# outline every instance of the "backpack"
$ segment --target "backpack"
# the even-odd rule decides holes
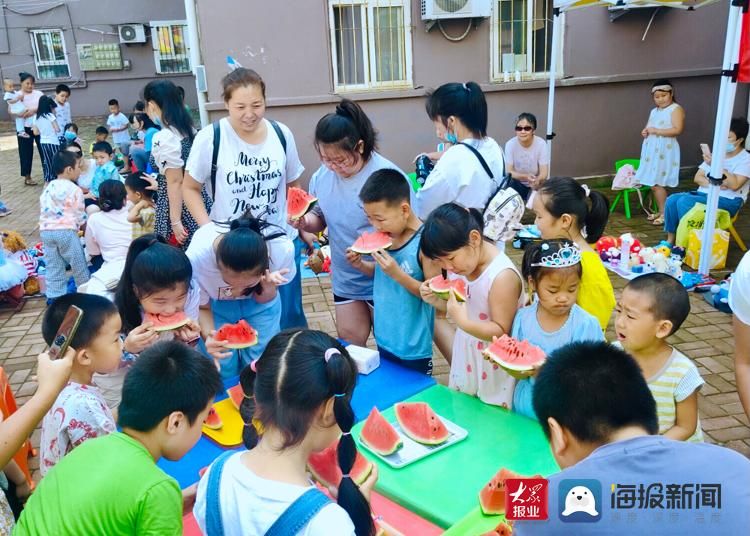
[[[218,157],[221,139],[220,121],[212,122],[213,132],[213,146],[211,172],[210,180],[211,184],[210,194],[212,199],[215,197],[215,189]],[[287,142],[285,136],[278,123],[273,120],[269,120],[269,121],[280,141],[284,153],[286,156]]]

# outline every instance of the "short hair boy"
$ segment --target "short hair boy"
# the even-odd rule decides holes
[[[122,359],[121,321],[118,309],[108,299],[95,295],[75,293],[63,296],[54,301],[45,312],[42,323],[42,333],[46,343],[51,345],[70,306],[77,306],[84,312],[77,330],[70,343],[76,354],[74,360],[70,381],[58,396],[54,404],[43,420],[40,448],[40,471],[43,476],[69,452],[87,440],[114,432],[115,420],[99,390],[92,382],[94,373],[110,373],[117,369]]]
[[[71,94],[71,90],[69,86],[65,84],[58,84],[55,89],[55,95],[54,99],[57,105],[55,109],[55,114],[58,125],[62,127],[72,122],[72,116],[69,99]],[[62,139],[64,136],[64,130],[59,134]]]
[[[93,143],[92,151],[94,159],[97,165],[88,194],[86,194],[86,199],[95,200],[99,198],[99,188],[104,181],[109,180],[121,180],[119,173],[113,161],[114,152],[112,146],[106,141]],[[90,207],[90,202],[86,204]]]
[[[108,103],[109,111],[110,112],[106,123],[109,128],[112,135],[113,145],[118,148],[124,157],[125,163],[127,169],[127,158],[129,154],[130,142],[131,142],[128,129],[130,124],[127,117],[120,111],[119,102],[115,99],[110,99]]]
[[[689,296],[683,285],[674,277],[660,273],[651,273],[637,277],[627,284],[616,308],[615,329],[619,344],[636,359],[641,368],[656,401],[659,420],[659,432],[673,439],[696,441],[702,441],[703,437],[699,421],[697,394],[704,383],[694,363],[686,356],[668,344],[666,339],[678,330],[690,313]]]
[[[214,396],[222,387],[218,371],[212,361],[180,341],[158,342],[141,353],[127,374],[124,383],[118,421],[121,431],[86,442],[67,456],[45,476],[27,503],[14,534],[154,534],[175,535],[182,534],[183,501],[179,485],[154,463],[161,458],[176,461],[195,445],[201,434],[202,425],[209,412]]]
[[[384,250],[373,253],[374,262],[364,261],[358,256],[353,265],[365,273],[374,276],[373,298],[375,305],[374,333],[381,357],[392,360],[429,375],[432,373],[432,343],[434,324],[434,308],[421,299],[420,286],[432,276],[440,274],[440,270],[419,251],[421,232],[421,223],[412,210],[410,203],[410,186],[403,174],[395,169],[382,169],[373,173],[366,181],[360,192],[360,197],[369,220],[375,229],[390,235],[393,243],[388,252]]]

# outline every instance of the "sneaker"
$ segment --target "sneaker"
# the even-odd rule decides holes
[[[0,218],[8,216],[12,211],[5,206],[1,201],[0,203]]]

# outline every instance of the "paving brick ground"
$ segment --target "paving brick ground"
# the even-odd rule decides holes
[[[734,343],[732,335],[731,317],[712,308],[697,294],[691,296],[692,312],[680,331],[671,337],[670,342],[694,360],[706,382],[699,399],[701,422],[707,441],[726,445],[750,457],[750,426],[740,404],[735,385],[733,358]],[[40,322],[45,305],[42,299],[28,299],[20,311],[0,308],[0,364],[10,376],[10,383],[20,403],[25,402],[35,389],[33,371],[37,354],[46,348],[40,333]],[[0,196],[14,212],[0,221],[0,228],[20,231],[32,244],[38,240],[38,199],[42,186],[28,187],[18,177],[18,161],[15,136],[0,136]],[[305,280],[303,286],[303,304],[311,328],[335,334],[332,297],[328,278]],[[606,234],[618,235],[630,230],[646,244],[656,243],[664,237],[661,230],[651,225],[639,214],[629,221],[619,212],[612,215]],[[436,351],[435,374],[440,383],[447,383],[448,364]],[[79,121],[83,137],[93,139],[93,130],[101,118]],[[750,216],[743,214],[737,226],[740,235],[750,242]],[[738,247],[733,242],[730,246],[728,269],[733,269],[741,257]],[[613,284],[618,295],[626,281],[611,274]],[[33,175],[41,181],[41,168],[39,160],[35,158]],[[509,254],[516,263],[520,263],[522,252],[509,248]],[[683,189],[691,188],[691,171],[680,184]],[[10,124],[0,124],[0,132],[11,132]],[[31,437],[35,447],[39,442],[39,429]],[[33,459],[31,467],[38,468],[38,462]],[[610,190],[601,189],[605,194],[612,197]],[[611,325],[607,337],[613,339]],[[718,277],[726,272],[717,272]]]

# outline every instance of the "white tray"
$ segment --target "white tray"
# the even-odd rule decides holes
[[[464,429],[452,422],[438,415],[440,419],[449,431],[449,436],[446,441],[438,445],[425,445],[415,441],[405,434],[397,421],[391,423],[394,428],[402,440],[402,446],[392,454],[385,456],[373,451],[360,437],[359,441],[360,445],[392,467],[397,469],[402,468],[446,448],[463,440],[468,436],[468,432]]]

